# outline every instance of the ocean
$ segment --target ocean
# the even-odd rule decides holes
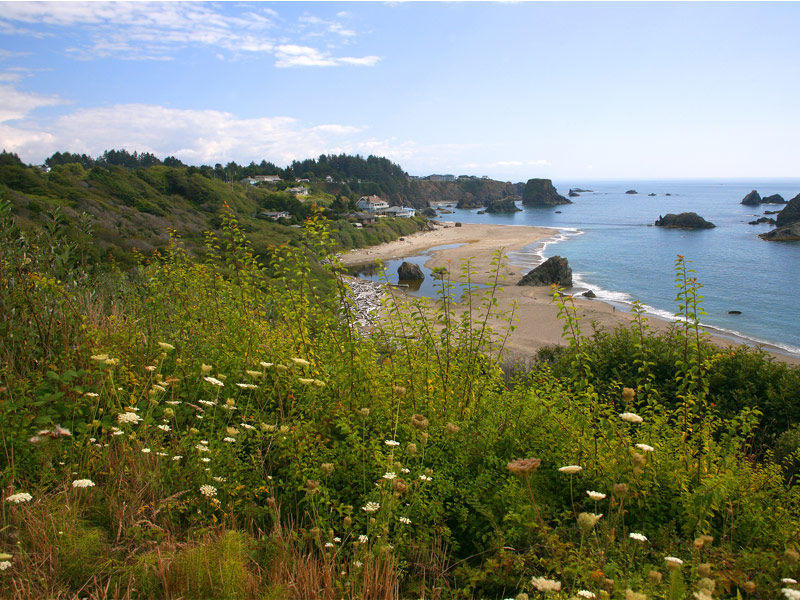
[[[704,315],[700,322],[722,333],[773,346],[780,351],[800,356],[800,242],[765,242],[757,236],[773,226],[747,224],[770,210],[780,210],[784,205],[743,206],[740,201],[754,188],[764,197],[776,193],[788,201],[800,193],[800,179],[743,180],[697,180],[553,181],[560,194],[566,196],[571,187],[592,190],[571,199],[573,204],[547,208],[520,207],[523,211],[512,214],[477,214],[478,210],[447,209],[454,212],[439,217],[443,221],[553,227],[552,237],[508,258],[524,272],[553,255],[565,256],[573,270],[575,293],[591,288],[599,298],[627,311],[635,299],[646,305],[648,313],[665,318],[674,318],[676,292],[674,266],[678,254],[689,260],[702,287]],[[651,226],[662,214],[694,211],[717,226],[708,230],[678,230]],[[632,188],[639,193],[626,194]]]

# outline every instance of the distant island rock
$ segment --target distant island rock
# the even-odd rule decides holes
[[[522,203],[526,206],[538,206],[542,207],[553,206],[572,203],[570,200],[558,194],[550,179],[542,179],[534,178],[527,181],[524,190]]]
[[[776,222],[777,228],[769,232],[760,235],[761,238],[768,241],[796,241],[800,240],[800,193],[788,202],[785,208],[777,215]]]
[[[761,202],[764,204],[785,204],[788,202],[779,194],[774,194],[769,196],[762,198]]]
[[[404,261],[398,268],[398,278],[402,281],[424,280],[424,275],[419,265],[407,262]]]
[[[515,200],[521,199],[517,196],[512,196],[503,199],[493,200],[487,204],[485,212],[488,213],[511,213],[521,211],[516,205]]]
[[[760,205],[762,201],[760,194],[755,190],[753,190],[745,196],[741,202],[742,205],[755,206]]]
[[[577,192],[573,190],[569,190],[568,195],[570,197],[577,197],[581,195]]]
[[[517,285],[524,286],[549,286],[554,284],[565,287],[571,287],[573,282],[572,279],[572,269],[569,267],[567,259],[559,256],[553,256],[529,272],[519,281]]]
[[[653,197],[657,195],[656,193],[649,193],[648,196]]]
[[[594,191],[589,189],[576,188],[572,188],[568,191],[578,193],[591,193]]]
[[[634,189],[630,189],[632,190],[628,190],[624,193],[631,195],[639,194],[637,193],[639,192]]]
[[[661,217],[653,224],[656,226],[670,228],[697,229],[709,229],[716,226],[694,212],[684,212],[686,213],[674,214],[671,213]]]
[[[748,222],[748,224],[752,225],[756,225],[766,223],[773,225],[775,225],[777,221],[773,218],[767,217],[760,217],[759,219],[752,221]]]

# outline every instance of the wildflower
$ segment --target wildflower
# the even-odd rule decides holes
[[[197,401],[199,402],[197,403],[202,404],[208,406],[215,406],[217,403],[213,401],[205,400],[202,399]]]
[[[143,420],[141,417],[134,412],[124,412],[117,415],[117,421],[122,424],[127,423],[137,424]]]
[[[533,577],[531,580],[531,585],[541,592],[550,592],[552,591],[557,592],[561,590],[561,582],[559,581],[549,579],[542,577]]]
[[[275,368],[279,370],[284,370],[282,371],[288,370],[288,367],[282,364],[274,364]]]
[[[643,421],[642,417],[630,412],[626,412],[619,415],[621,419],[627,422],[637,424]]]
[[[246,423],[242,423],[239,425],[243,428],[247,430],[254,430],[257,429],[253,426],[249,424]]]
[[[586,590],[578,590],[577,595],[583,598],[589,599],[590,600],[596,598],[596,596],[593,592]]]
[[[646,444],[640,443],[639,443],[635,446],[639,449],[645,452],[653,452],[654,448],[653,447]]]
[[[411,522],[410,518],[402,516],[397,520],[402,523],[407,525],[411,524]]]
[[[204,457],[205,458],[201,458],[200,460],[205,463],[209,463],[211,460],[210,458]]]
[[[233,427],[228,426],[227,428],[226,426],[226,433],[231,436],[234,436],[240,434],[239,430]]]
[[[176,455],[172,457],[172,460],[175,461],[181,460],[184,457],[181,455]]]
[[[634,389],[628,387],[624,387],[622,393],[623,400],[627,403],[633,401],[636,393]]]
[[[298,381],[301,383],[306,385],[313,384],[314,380],[315,379],[303,378],[298,378]]]
[[[631,589],[627,589],[625,595],[625,600],[647,600],[647,596],[644,594],[635,592]]]
[[[647,460],[644,455],[637,452],[631,452],[632,461],[634,465],[634,467],[639,469],[643,468],[646,464]]]
[[[705,578],[710,577],[712,570],[711,563],[701,563],[698,567],[698,576]]]
[[[152,372],[156,370],[156,366],[152,365],[147,365],[143,368],[146,370],[150,372]]]
[[[401,494],[408,490],[408,484],[401,478],[397,478],[392,481],[392,488],[396,493]]]
[[[788,600],[800,600],[800,590],[796,590],[791,588],[784,588],[780,590]]]
[[[429,422],[427,418],[420,414],[413,414],[411,418],[411,424],[414,428],[422,430],[428,428]]]
[[[783,584],[790,585],[799,583],[795,579],[791,578],[782,578],[781,581]]]
[[[212,366],[207,364],[201,363],[200,369],[202,374],[203,373],[210,373],[213,367]]]
[[[663,578],[663,574],[656,570],[650,570],[648,576],[650,582],[655,585],[660,584]]]
[[[361,561],[354,561],[354,563],[353,563],[355,567],[359,568],[364,565],[363,564]]]
[[[613,486],[614,495],[620,498],[624,498],[628,492],[628,488],[627,484],[623,483],[618,483]]]
[[[559,468],[558,471],[560,472],[568,474],[573,474],[578,472],[582,470],[582,466],[573,465],[569,465]]]
[[[264,368],[268,368],[273,366],[273,364],[274,363],[261,361],[259,364]]]
[[[595,491],[587,490],[587,494],[591,499],[595,501],[599,501],[604,499],[606,498],[606,494]]]
[[[245,370],[245,373],[249,376],[254,378],[258,378],[264,375],[261,371],[248,370]]]
[[[201,443],[202,444],[199,444],[195,445],[195,449],[196,449],[201,452],[208,452],[209,450],[209,448]]]
[[[257,389],[258,387],[257,385],[248,383],[236,383],[237,386],[243,389]]]
[[[395,440],[385,440],[384,444],[391,447],[395,447],[400,445],[400,442],[399,442]]]
[[[325,548],[331,548],[335,545],[334,544],[330,542],[326,542],[324,545]]]
[[[306,490],[309,494],[313,494],[318,491],[319,483],[317,480],[307,479],[305,486]]]
[[[99,397],[99,394],[92,392],[86,392],[84,395],[88,397],[95,398]]]
[[[213,480],[220,483],[225,482],[228,480],[224,477],[214,476],[216,477],[212,477]]]
[[[387,472],[383,475],[383,479],[391,480],[396,478],[397,477],[396,473],[392,472]]]
[[[525,459],[517,459],[508,463],[507,464],[507,468],[513,475],[524,476],[539,468],[542,459],[537,458],[529,458]]]
[[[403,467],[405,468],[401,468],[401,472],[405,474],[406,474],[410,473],[410,469]]]
[[[165,400],[166,404],[173,405],[177,405],[181,404],[181,401],[171,400],[170,401],[166,401]]]
[[[168,343],[162,342],[158,342],[159,347],[163,350],[167,352],[169,352],[175,350],[174,346]]]
[[[12,562],[8,561],[0,561],[0,571],[4,571],[11,567]]]
[[[304,359],[300,358],[291,358],[292,362],[297,365],[304,366],[308,366],[312,363]]]
[[[199,489],[200,493],[206,497],[211,498],[217,495],[217,489],[213,486],[207,484],[203,484]]]
[[[21,492],[7,497],[6,501],[18,504],[31,501],[32,499],[32,495],[25,492]]]
[[[431,481],[432,479],[432,477],[424,475],[420,475],[419,478],[420,479],[424,481]]]
[[[111,431],[114,436],[124,435],[124,431],[116,427],[111,427]]]
[[[416,444],[414,443],[409,443],[406,447],[406,451],[409,455],[413,456],[417,453],[418,449]]]
[[[369,416],[370,414],[370,409],[368,408],[362,408],[358,411],[360,416],[365,418]]]
[[[362,510],[368,513],[373,513],[380,509],[380,504],[376,502],[367,502],[367,503],[363,508],[362,506]]]
[[[368,536],[363,534],[361,535],[359,535],[358,542],[361,544],[366,544],[368,541]]]
[[[579,527],[583,532],[587,533],[592,530],[598,521],[602,518],[603,514],[587,513],[579,513],[577,521]]]
[[[151,453],[151,449],[146,447],[141,449],[142,453],[149,454],[147,453]]]
[[[640,533],[632,532],[628,534],[630,538],[644,543],[648,541],[648,538],[642,534]]]
[[[787,549],[784,553],[783,558],[785,563],[792,565],[796,564],[800,558],[800,554],[796,551],[791,549]]]
[[[676,569],[683,565],[683,561],[681,559],[671,556],[665,556],[664,559],[666,563],[667,568],[672,569]]]
[[[211,384],[219,387],[223,387],[224,383],[220,380],[219,379],[212,376],[207,376],[202,379]]]
[[[165,424],[159,424],[161,425],[157,425],[157,428],[165,432],[169,432],[171,429],[169,425]]]
[[[91,354],[90,359],[97,362],[103,362],[109,359],[109,355],[107,354],[99,354],[97,355],[92,355]]]
[[[326,385],[327,384],[323,381],[318,379],[313,379],[312,382],[313,385],[319,388],[325,387]]]
[[[110,366],[114,366],[118,364],[119,363],[119,359],[113,358],[114,359],[110,358],[103,361],[103,364]]]
[[[447,423],[445,427],[446,432],[450,434],[455,434],[459,432],[461,428],[457,425],[453,423]]]
[[[224,439],[223,437],[223,442],[231,443],[235,443],[237,441],[235,438],[231,437],[225,437]]]
[[[322,471],[325,475],[330,475],[334,470],[334,464],[332,463],[321,463],[320,467]]]
[[[95,486],[94,482],[88,479],[81,479],[77,480],[74,480],[72,483],[73,488],[86,488]]]

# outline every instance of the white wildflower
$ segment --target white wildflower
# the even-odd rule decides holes
[[[573,474],[578,472],[582,470],[582,467],[577,465],[568,465],[558,469],[558,471],[564,473],[569,474]]]
[[[304,359],[300,358],[291,358],[292,362],[293,362],[297,365],[304,366],[309,366],[310,362]]]
[[[166,404],[171,405],[177,405],[181,404],[181,401],[171,400],[169,401],[165,401]]]
[[[0,561],[0,571],[4,571],[11,567],[12,563],[9,561]]]
[[[245,373],[250,376],[254,378],[259,378],[259,377],[263,376],[263,373],[259,371],[249,370],[245,370]]]
[[[784,584],[790,585],[791,584],[796,584],[798,583],[797,580],[796,580],[792,578],[782,578],[781,581]]]
[[[158,384],[154,384],[152,387],[153,390],[156,390],[162,392],[166,392],[166,388],[163,386]]]
[[[648,538],[642,534],[640,533],[632,532],[628,534],[630,538],[641,542],[647,542]]]
[[[780,590],[788,600],[800,600],[800,590],[789,588],[784,588]]]
[[[25,492],[21,492],[7,497],[6,501],[18,504],[31,501],[33,497],[31,494]]]
[[[679,566],[683,565],[683,560],[680,559],[676,557],[670,556],[665,556],[664,559],[668,564],[668,565]]]
[[[195,449],[201,452],[208,452],[209,450],[210,449],[206,446],[201,444],[197,444],[196,446],[195,444]]]
[[[152,372],[156,370],[156,366],[152,365],[147,365],[143,368],[146,370],[150,372]]]
[[[337,536],[338,537],[334,537],[333,540],[335,543],[339,543],[341,542],[341,538]]]
[[[359,568],[364,565],[363,564],[361,561],[354,561],[354,563],[353,563],[355,567]]]
[[[169,432],[171,429],[171,427],[169,425],[165,424],[161,424],[157,426],[157,428],[165,432]]]
[[[167,351],[171,351],[176,350],[174,346],[168,343],[162,342],[158,342],[159,347],[163,350],[169,352]]]
[[[143,420],[141,417],[134,412],[125,412],[117,414],[117,421],[122,424],[127,423],[137,424]]]
[[[431,481],[432,479],[432,477],[424,475],[420,475],[419,478],[420,480],[425,481]]]
[[[249,424],[245,423],[241,423],[240,426],[245,429],[248,430],[254,430],[255,428],[255,427]]]
[[[646,444],[640,443],[639,443],[635,446],[639,449],[646,452],[653,452],[654,448],[653,447]]]
[[[587,495],[593,500],[598,501],[602,500],[606,498],[606,494],[595,491],[588,490]]]
[[[366,544],[368,541],[368,536],[363,534],[361,535],[359,535],[358,542],[361,544]]]
[[[314,380],[315,379],[305,378],[298,378],[298,381],[303,384],[308,385],[313,384]]]
[[[147,453],[151,453],[151,449],[146,447],[141,449],[142,453],[149,454]]]
[[[237,386],[244,389],[257,389],[258,387],[257,385],[248,383],[236,383]]]
[[[396,478],[398,476],[393,472],[388,472],[383,475],[383,479],[391,480]]]
[[[90,359],[97,362],[103,362],[107,360],[108,360],[109,356],[108,354],[99,354],[97,355],[92,355],[91,354]]]
[[[176,455],[172,457],[173,462],[174,461],[178,461],[182,459],[184,457],[181,455]]]
[[[227,437],[223,438],[223,441],[229,443],[235,443],[236,441],[236,439],[232,437]]]
[[[632,423],[640,423],[644,420],[639,416],[634,413],[626,412],[619,415],[621,419],[627,422]]]
[[[210,458],[204,457],[206,458],[201,458],[200,460],[205,463],[209,463],[211,460]]]
[[[560,591],[561,587],[561,582],[559,581],[549,579],[542,577],[533,577],[531,580],[531,585],[541,592],[550,592],[552,591],[556,592]]]
[[[362,506],[362,510],[368,513],[373,513],[380,509],[380,504],[376,502],[368,502],[363,508]]]
[[[219,387],[223,387],[224,383],[220,380],[212,376],[207,376],[202,379],[211,384]]]
[[[211,478],[216,482],[223,483],[227,481],[228,480],[224,477],[215,476]]]
[[[334,547],[334,544],[331,542],[326,542],[324,545],[325,548],[330,548]]]
[[[577,595],[583,598],[585,598],[589,600],[596,598],[596,595],[592,592],[588,590],[578,590]]]
[[[84,395],[88,397],[96,398],[99,397],[99,394],[92,392],[86,392]]]
[[[198,403],[207,406],[214,406],[218,403],[217,402],[206,400],[201,400],[203,399],[199,400],[198,399]]]
[[[387,446],[394,447],[401,445],[399,444],[401,443],[395,440],[385,440],[385,442],[384,442]]]
[[[86,488],[95,486],[94,482],[88,479],[80,479],[72,481],[72,486],[75,488]]]
[[[404,524],[411,524],[411,519],[407,517],[399,517],[398,521]]]
[[[401,468],[401,472],[405,474],[406,474],[410,473],[410,469],[403,467],[405,468]]]
[[[199,489],[200,493],[205,496],[209,498],[216,496],[218,490],[213,486],[207,484],[203,484]]]
[[[261,361],[259,364],[264,368],[268,368],[273,366],[273,364],[274,363]]]

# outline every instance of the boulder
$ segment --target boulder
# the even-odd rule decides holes
[[[543,263],[526,274],[518,283],[518,285],[539,286],[549,286],[554,284],[565,287],[572,287],[572,271],[568,264],[567,259],[559,256],[555,256],[548,259]]]
[[[426,208],[422,211],[422,215],[429,218],[434,218],[438,215],[437,214],[436,210],[430,207],[427,208]]]
[[[593,299],[597,297],[594,291],[590,289],[590,290],[585,291],[582,295],[582,296]]]
[[[419,265],[407,262],[404,261],[398,268],[398,277],[400,281],[421,280],[425,278]]]
[[[788,202],[779,194],[774,194],[769,196],[761,198],[761,203],[766,204],[785,204]]]
[[[747,194],[741,202],[741,204],[745,205],[754,206],[760,205],[762,201],[760,195],[756,190],[752,190],[751,192]]]
[[[522,204],[528,206],[552,206],[571,203],[570,200],[558,194],[550,179],[529,179],[526,184],[524,190]]]
[[[658,220],[654,223],[655,226],[671,228],[698,229],[708,229],[716,227],[713,223],[707,221],[696,213],[690,212],[685,213],[675,214],[670,213],[664,216],[660,216]]]
[[[511,196],[506,198],[491,201],[488,204],[485,212],[490,213],[512,213],[522,210],[516,207],[515,200],[520,199],[518,197]]]

